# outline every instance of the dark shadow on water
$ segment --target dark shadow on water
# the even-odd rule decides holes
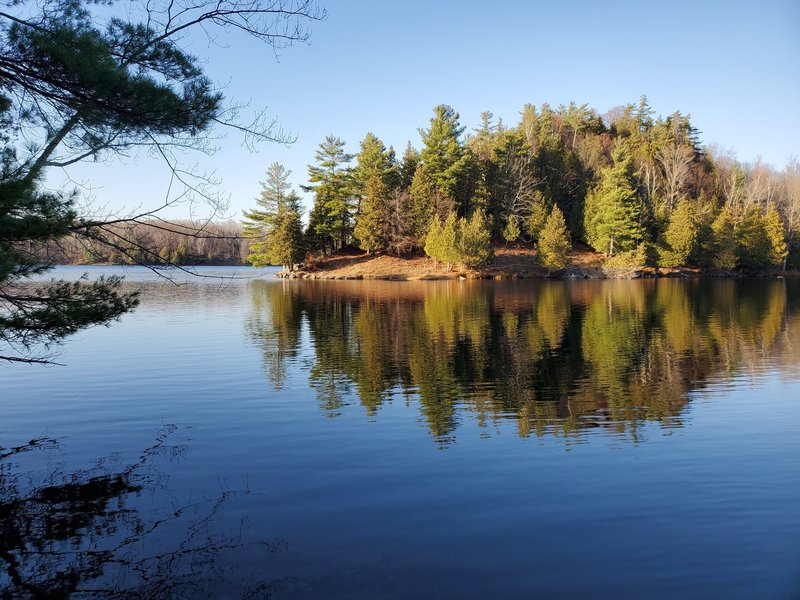
[[[52,459],[58,456],[61,441],[44,437],[10,448],[0,449],[0,598],[63,598],[67,597],[140,598],[180,598],[217,597],[223,591],[227,597],[267,597],[278,582],[236,579],[228,554],[245,550],[251,562],[267,561],[269,554],[286,549],[284,540],[247,541],[243,521],[234,530],[223,524],[225,509],[250,490],[223,490],[215,497],[183,503],[174,498],[166,477],[159,470],[159,463],[182,453],[183,447],[170,444],[178,428],[170,425],[132,464],[118,465],[106,457],[88,469],[72,470],[52,466]],[[44,471],[30,470],[30,462],[49,465]]]

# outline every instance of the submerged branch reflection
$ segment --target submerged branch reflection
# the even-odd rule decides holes
[[[237,497],[251,492],[224,490],[216,497],[185,503],[174,499],[156,462],[183,449],[168,443],[178,428],[170,425],[131,465],[116,465],[104,458],[88,469],[75,470],[52,466],[50,460],[61,444],[55,439],[39,438],[9,449],[0,449],[0,598],[84,597],[175,598],[214,597],[220,590],[235,596],[265,595],[271,586],[259,581],[242,582],[230,577],[231,565],[226,553],[246,549],[250,560],[284,548],[282,541],[245,541],[242,528],[220,527],[226,506]],[[47,464],[46,469],[37,471],[33,466]]]
[[[246,324],[247,334],[263,351],[268,379],[280,390],[291,367],[296,371],[305,330],[314,355],[308,370],[311,387],[316,390],[321,410],[334,417],[355,399],[373,416],[384,403],[397,396],[413,398],[432,435],[441,442],[452,440],[461,420],[473,416],[479,424],[516,419],[519,435],[580,435],[584,430],[600,428],[638,440],[641,423],[657,422],[668,428],[682,426],[681,414],[693,389],[743,373],[756,374],[780,364],[795,365],[800,351],[799,285],[791,281],[706,280],[660,281],[563,282],[252,282],[251,288],[253,308]]]

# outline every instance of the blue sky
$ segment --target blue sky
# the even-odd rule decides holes
[[[312,24],[311,42],[283,50],[277,59],[271,48],[237,35],[222,36],[223,48],[193,37],[190,50],[204,59],[210,77],[226,87],[226,95],[266,108],[297,140],[293,145],[263,144],[257,153],[249,153],[232,133],[214,157],[184,157],[188,165],[198,161],[202,169],[214,170],[222,180],[220,190],[231,196],[230,214],[238,219],[243,209],[253,206],[267,165],[277,160],[293,171],[291,181],[297,187],[304,182],[317,145],[330,133],[343,138],[353,154],[368,130],[401,153],[408,141],[419,147],[417,128],[426,126],[433,106],[443,102],[455,107],[468,130],[478,126],[480,112],[489,110],[512,126],[524,104],[587,103],[602,113],[615,106],[637,101],[645,93],[656,113],[665,115],[678,110],[690,114],[704,141],[734,150],[739,159],[748,163],[759,157],[781,169],[789,156],[800,154],[800,4],[797,0],[658,2],[526,2],[418,1],[390,2],[342,0],[322,3],[329,13],[325,21]],[[69,174],[75,180],[89,183],[96,202],[112,207],[157,205],[167,192],[168,174],[158,162],[142,156],[105,165],[83,165]],[[187,207],[168,212],[173,219],[188,216]],[[53,173],[51,182],[64,174]]]

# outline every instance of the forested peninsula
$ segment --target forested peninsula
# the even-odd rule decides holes
[[[284,277],[429,278],[465,276],[522,277],[619,273],[721,272],[760,273],[800,267],[800,163],[792,157],[781,171],[763,162],[741,163],[732,153],[704,145],[689,115],[679,112],[656,117],[645,96],[636,102],[600,114],[586,104],[524,106],[517,124],[508,125],[488,112],[481,113],[481,126],[468,132],[451,106],[436,105],[427,127],[419,129],[420,150],[409,143],[400,156],[372,133],[367,133],[355,154],[347,153],[344,140],[330,134],[319,145],[302,190],[312,195],[311,211],[304,215],[301,199],[289,182],[290,172],[277,162],[268,167],[255,208],[244,212],[242,222],[209,223],[200,228],[188,223],[127,223],[116,232],[119,252],[61,242],[60,253],[65,262],[138,262],[172,264],[221,264],[284,265]]]

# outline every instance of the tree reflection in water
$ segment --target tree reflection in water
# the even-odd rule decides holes
[[[28,454],[43,453],[35,461],[51,457],[59,448],[58,440],[42,437],[9,449],[0,449],[0,598],[120,597],[131,598],[171,597],[176,598],[213,597],[229,585],[227,553],[247,547],[250,560],[257,561],[258,555],[282,550],[285,544],[280,541],[245,543],[242,530],[219,532],[225,507],[236,497],[250,491],[223,491],[216,498],[184,504],[176,503],[156,465],[158,460],[181,453],[183,448],[167,443],[178,428],[169,425],[134,463],[115,468],[107,458],[84,470],[52,468],[38,478],[21,465]],[[253,580],[240,589],[242,596],[268,596],[271,585]],[[136,500],[151,496],[167,501],[159,509],[135,509]]]
[[[520,436],[551,434],[575,436],[597,428],[638,441],[641,423],[655,421],[666,427],[682,426],[681,414],[693,390],[740,373],[758,373],[777,361],[796,365],[800,343],[799,292],[797,282],[778,280],[607,281],[603,282],[254,282],[251,286],[253,307],[245,326],[249,336],[262,350],[268,378],[278,390],[284,385],[290,364],[306,369],[323,413],[335,417],[355,398],[371,416],[391,397],[414,398],[431,433],[441,444],[453,440],[459,421],[473,415],[482,426],[496,420],[516,420]],[[314,359],[307,367],[298,363],[302,343],[314,349]]]

